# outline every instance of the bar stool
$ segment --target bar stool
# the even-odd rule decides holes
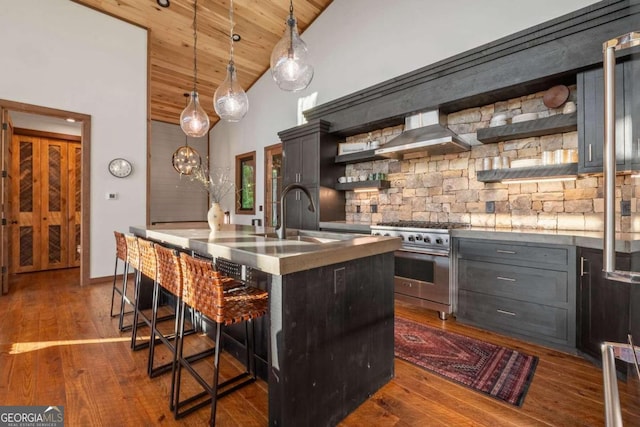
[[[151,328],[151,318],[142,310],[140,302],[141,298],[142,278],[143,275],[147,277],[153,281],[153,295],[154,300],[157,289],[157,264],[156,253],[154,247],[154,242],[138,237],[137,239],[139,251],[140,266],[137,272],[134,295],[134,315],[131,342],[131,347],[134,351],[149,347],[149,342],[137,343],[138,327],[145,324]]]
[[[175,369],[176,351],[176,347],[182,298],[183,277],[179,254],[176,250],[170,249],[158,244],[154,246],[157,262],[157,279],[155,284],[152,308],[151,329],[151,338],[149,348],[148,373],[150,377],[154,377],[171,369]],[[175,316],[174,328],[171,334],[166,334],[158,328],[158,317],[159,293],[158,285],[174,296],[175,302],[175,308],[174,312]],[[170,362],[160,366],[154,367],[154,363],[156,336],[159,343],[163,344],[171,351],[172,357]],[[171,391],[170,395],[173,396],[174,392],[174,382],[172,378]],[[170,408],[173,410],[172,403]]]
[[[122,302],[120,309],[120,316],[119,323],[121,331],[132,329],[133,325],[123,326],[125,311],[125,306],[128,305],[134,307],[134,301],[132,301],[127,294],[130,269],[134,269],[134,299],[135,301],[135,284],[138,280],[140,265],[140,257],[137,237],[130,235],[125,235],[126,251],[126,261],[123,275]]]
[[[205,322],[215,324],[214,372],[212,385],[196,371],[189,358],[183,357],[184,347],[184,309],[180,315],[180,325],[178,331],[177,356],[175,386],[174,415],[177,419],[207,405],[211,404],[211,414],[210,425],[215,425],[217,399],[255,381],[255,365],[253,319],[266,315],[268,308],[268,295],[266,291],[253,287],[249,287],[216,271],[211,261],[197,259],[185,253],[180,254],[184,280],[182,306],[188,304],[201,313]],[[229,325],[245,321],[247,358],[246,363],[246,371],[219,384],[219,370],[221,335],[221,325]],[[182,367],[186,369],[202,387],[205,391],[181,401],[180,392]],[[191,405],[191,406],[180,413],[180,407]]]
[[[118,260],[122,261],[124,267],[124,271],[126,274],[127,266],[127,249],[125,235],[115,230],[114,232],[116,243],[116,251],[114,272],[112,289],[112,293],[110,315],[112,318],[120,315],[114,312],[115,295],[117,292],[120,296],[120,300],[121,307],[124,303],[124,297],[123,288],[117,286],[117,282]],[[119,329],[123,331],[123,325],[119,323]],[[125,276],[123,274],[122,282],[124,287]],[[128,314],[132,312],[127,312],[124,314]]]

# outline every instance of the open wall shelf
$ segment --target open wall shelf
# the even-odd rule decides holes
[[[335,189],[338,190],[353,190],[363,188],[367,188],[386,189],[390,188],[390,181],[386,180],[368,180],[366,181],[362,181],[346,183],[337,183]]]
[[[477,134],[477,140],[485,144],[546,135],[557,133],[569,132],[577,130],[577,112],[569,114],[560,114],[551,116],[544,118],[516,123],[507,125],[478,129]]]
[[[382,160],[386,157],[376,155],[375,152],[376,149],[371,149],[340,155],[335,156],[335,163],[356,163],[377,160]]]
[[[520,179],[544,177],[556,177],[577,175],[578,171],[578,163],[568,163],[566,164],[517,168],[499,169],[480,171],[477,172],[477,180],[485,183],[499,182],[505,179]]]

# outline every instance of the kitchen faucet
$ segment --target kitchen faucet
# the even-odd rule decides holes
[[[282,191],[280,198],[280,209],[279,224],[276,228],[276,234],[279,239],[286,239],[286,221],[285,217],[286,207],[286,196],[291,190],[298,189],[302,190],[306,195],[309,199],[310,203],[308,208],[310,212],[315,212],[315,206],[311,195],[308,189],[300,184],[295,183],[287,185]]]

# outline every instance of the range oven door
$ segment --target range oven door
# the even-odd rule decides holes
[[[450,273],[450,259],[448,253],[438,254],[415,252],[404,250],[397,250],[395,254],[395,280],[394,278],[396,296],[403,300],[431,309],[450,314],[451,310]]]

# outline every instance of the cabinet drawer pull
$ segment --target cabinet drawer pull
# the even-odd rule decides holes
[[[512,282],[516,282],[516,279],[512,278],[505,277],[499,276],[495,277],[499,280],[507,281]]]
[[[505,314],[511,316],[516,316],[516,313],[499,309],[496,310],[496,311],[501,314]]]
[[[412,288],[410,287],[412,287],[412,283],[408,282],[404,282],[403,285],[406,287]]]
[[[592,143],[588,144],[588,162],[592,162]]]
[[[497,253],[508,254],[515,254],[518,252],[513,251],[497,249],[496,251]]]

